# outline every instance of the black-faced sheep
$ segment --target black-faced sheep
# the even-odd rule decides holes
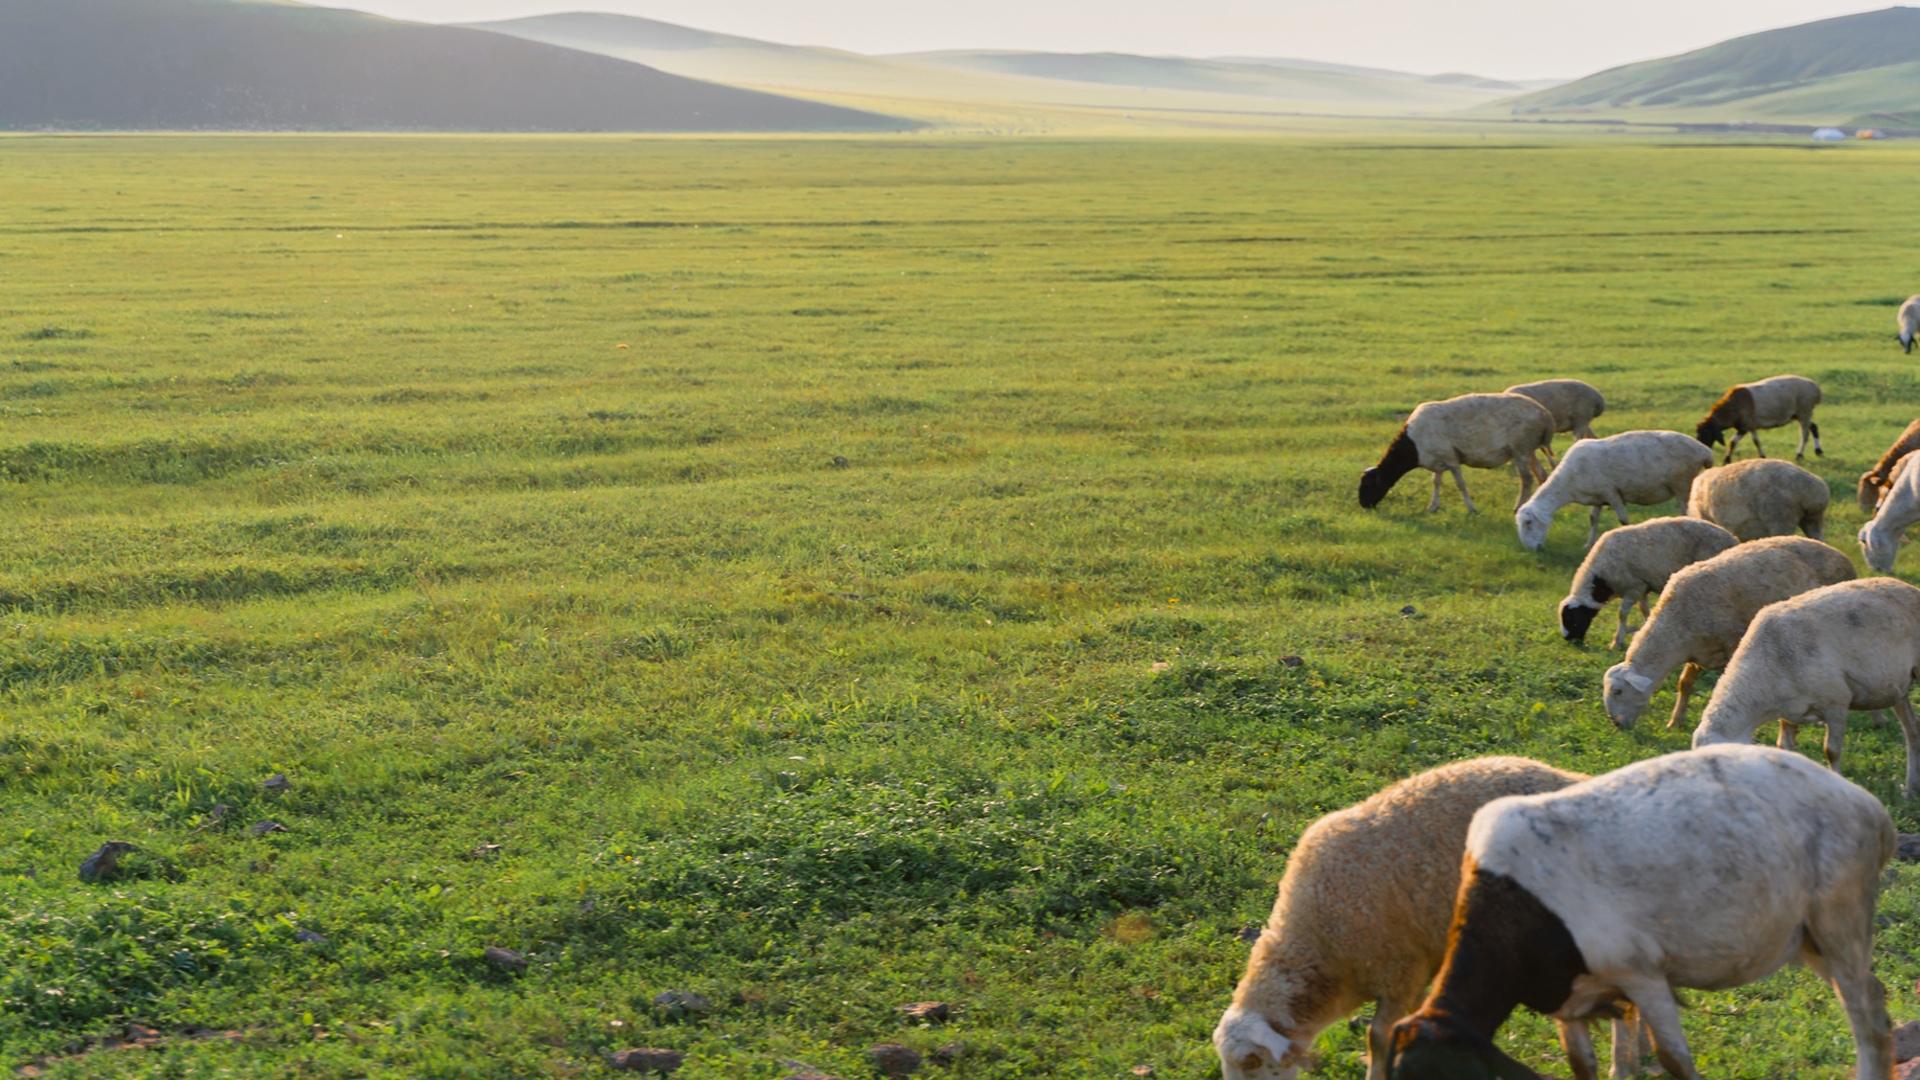
[[[1800,537],[1776,537],[1743,544],[1674,573],[1646,624],[1634,638],[1623,662],[1607,670],[1603,682],[1603,703],[1608,716],[1624,731],[1644,712],[1655,690],[1677,668],[1682,668],[1670,729],[1685,717],[1692,686],[1702,671],[1724,668],[1761,608],[1822,586],[1855,579],[1855,568],[1845,555],[1823,543]]]
[[[1797,530],[1814,539],[1823,539],[1824,521],[1831,495],[1825,480],[1794,464],[1779,460],[1750,459],[1703,471],[1694,481],[1688,501],[1688,514],[1720,525],[1744,542],[1774,536],[1791,535]]]
[[[1730,388],[1715,404],[1696,429],[1696,437],[1707,446],[1722,442],[1726,431],[1730,429],[1736,434],[1727,442],[1725,461],[1730,462],[1740,439],[1751,435],[1757,455],[1765,456],[1758,437],[1759,431],[1798,421],[1801,434],[1795,460],[1803,458],[1810,432],[1816,455],[1823,455],[1818,425],[1813,422],[1814,409],[1822,400],[1821,390],[1815,381],[1798,376],[1784,375]]]
[[[1920,446],[1920,419],[1915,419],[1883,455],[1873,468],[1862,474],[1857,491],[1858,504],[1865,513],[1873,514],[1892,483],[1894,474],[1902,461]]]
[[[1710,522],[1689,518],[1669,517],[1617,528],[1602,536],[1575,573],[1570,590],[1558,611],[1562,637],[1573,642],[1582,642],[1592,621],[1608,602],[1619,599],[1619,623],[1611,648],[1621,649],[1627,640],[1630,610],[1637,603],[1647,615],[1650,597],[1661,594],[1674,572],[1728,550],[1738,542],[1731,533]]]
[[[1391,1032],[1389,1074],[1392,1080],[1502,1080],[1533,1075],[1494,1045],[1496,1031],[1520,1005],[1559,1020],[1578,1077],[1591,1077],[1597,1069],[1582,1022],[1631,1003],[1651,1030],[1660,1063],[1673,1078],[1698,1080],[1674,995],[1675,988],[1731,988],[1758,981],[1795,959],[1808,965],[1837,991],[1853,1031],[1858,1080],[1890,1080],[1895,1062],[1885,992],[1872,970],[1875,909],[1882,871],[1896,849],[1895,825],[1878,798],[1795,754],[1754,746],[1720,746],[1648,760],[1556,792],[1497,800],[1478,812],[1470,829],[1446,961],[1424,1004]]]
[[[1630,431],[1602,439],[1583,440],[1569,448],[1556,469],[1514,516],[1521,545],[1532,551],[1542,547],[1555,512],[1569,503],[1592,506],[1587,546],[1596,542],[1601,509],[1610,507],[1623,525],[1628,522],[1626,505],[1652,505],[1672,499],[1685,499],[1696,475],[1712,464],[1712,453],[1696,441],[1678,433],[1663,431]]]
[[[1487,758],[1438,768],[1396,783],[1353,807],[1323,817],[1302,835],[1288,861],[1272,913],[1213,1038],[1225,1080],[1293,1080],[1321,1030],[1369,1002],[1376,1006],[1369,1039],[1369,1078],[1385,1077],[1385,1040],[1392,1023],[1417,1005],[1443,959],[1468,825],[1479,808],[1496,798],[1557,790],[1585,778],[1523,758]]]
[[[1547,474],[1534,455],[1551,443],[1554,420],[1535,400],[1518,394],[1468,394],[1442,401],[1425,403],[1415,408],[1377,465],[1364,471],[1359,486],[1359,504],[1368,510],[1378,505],[1400,478],[1417,467],[1433,471],[1433,489],[1428,511],[1438,510],[1442,473],[1450,471],[1470,512],[1476,511],[1461,473],[1462,465],[1489,469],[1512,465],[1520,479],[1519,502],[1524,502],[1536,483]]]
[[[1761,724],[1780,721],[1779,745],[1791,750],[1799,724],[1819,723],[1825,726],[1824,754],[1830,767],[1840,768],[1848,712],[1892,708],[1900,720],[1908,751],[1904,792],[1909,798],[1920,792],[1920,726],[1908,697],[1920,669],[1920,589],[1893,578],[1877,578],[1830,585],[1766,607],[1754,620],[1710,698],[1692,740],[1696,748],[1724,743],[1748,744]]]

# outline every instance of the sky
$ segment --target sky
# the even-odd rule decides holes
[[[612,11],[791,44],[828,45],[867,53],[987,47],[1071,51],[1114,51],[1184,55],[1255,55],[1315,59],[1429,73],[1460,71],[1502,78],[1576,77],[1622,63],[1685,51],[1745,33],[1884,6],[1868,0],[1463,0],[965,0],[550,0],[309,0],[404,18],[438,21],[502,18],[564,10]]]

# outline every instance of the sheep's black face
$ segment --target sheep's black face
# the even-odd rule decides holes
[[[1365,469],[1360,479],[1358,495],[1360,507],[1367,509],[1373,509],[1383,500],[1394,484],[1379,467]]]
[[[1456,1030],[1441,1017],[1415,1015],[1397,1023],[1392,1032],[1388,1063],[1388,1080],[1538,1080],[1537,1075],[1484,1040],[1466,1032]]]
[[[1563,638],[1572,643],[1583,643],[1589,627],[1599,612],[1599,608],[1576,603],[1570,601],[1563,603],[1560,609],[1560,622]]]
[[[1724,429],[1719,425],[1709,420],[1700,423],[1696,430],[1696,438],[1705,445],[1711,446],[1722,443]]]

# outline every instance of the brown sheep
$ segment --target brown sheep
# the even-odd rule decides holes
[[[1820,387],[1813,381],[1800,376],[1785,375],[1733,387],[1720,398],[1696,428],[1696,437],[1709,447],[1723,441],[1725,431],[1731,429],[1736,433],[1727,445],[1725,461],[1730,462],[1741,438],[1751,436],[1758,456],[1766,457],[1757,435],[1760,430],[1778,427],[1797,421],[1802,432],[1795,460],[1802,459],[1810,433],[1816,455],[1823,455],[1818,426],[1812,421],[1814,409],[1822,399]]]
[[[1891,486],[1894,473],[1901,460],[1908,454],[1920,448],[1920,419],[1915,419],[1902,433],[1872,469],[1861,475],[1858,490],[1858,500],[1862,510],[1870,514],[1876,510],[1880,501]]]

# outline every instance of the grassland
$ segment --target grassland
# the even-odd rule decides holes
[[[1583,530],[1563,520],[1540,556],[1514,543],[1507,477],[1469,475],[1486,512],[1425,514],[1414,482],[1370,515],[1353,506],[1353,483],[1414,401],[1551,374],[1587,377],[1610,395],[1603,430],[1688,424],[1726,383],[1791,370],[1821,379],[1836,540],[1859,523],[1846,487],[1913,414],[1920,381],[1892,343],[1891,306],[1914,289],[1903,219],[1920,150],[1348,139],[1120,141],[169,138],[0,140],[0,837],[0,1047],[9,1066],[38,1060],[49,1075],[597,1076],[604,1051],[645,1044],[686,1050],[690,1080],[784,1077],[787,1059],[857,1078],[868,1043],[969,1044],[954,1077],[1213,1076],[1207,1040],[1294,836],[1312,819],[1420,767],[1495,750],[1596,771],[1686,745],[1685,732],[1611,730],[1595,699],[1607,652],[1561,644],[1552,621]],[[1698,994],[1687,1021],[1702,1068],[1713,1077],[1842,1077],[1852,1046],[1832,997],[1804,970],[1734,993]],[[1893,871],[1877,959],[1898,1019],[1918,1016],[1920,869]],[[1849,769],[1916,831],[1920,808],[1898,798],[1898,734],[1864,727],[1850,737]],[[129,1024],[238,1033],[135,1051],[74,1051]],[[127,879],[84,886],[74,868],[107,838],[139,844]],[[1322,1077],[1359,1078],[1360,1039],[1342,1027],[1325,1038]],[[674,1023],[648,1005],[670,987],[710,996],[711,1016]],[[928,998],[962,1007],[943,1030],[904,1025],[893,1006]],[[1511,1049],[1551,1067],[1545,1024],[1510,1024]],[[524,974],[489,968],[486,945],[525,951]]]

